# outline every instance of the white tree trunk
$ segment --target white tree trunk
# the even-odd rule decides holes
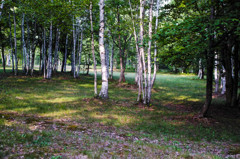
[[[109,77],[109,45],[107,41],[105,45],[106,56],[106,60],[107,74],[108,79]]]
[[[77,75],[78,77],[80,74],[80,67],[81,63],[82,49],[83,35],[83,29],[81,29],[81,33],[80,37],[81,35],[80,42],[79,46],[80,44],[79,48],[78,52],[79,50],[78,55],[78,62]]]
[[[135,71],[136,71],[135,78],[135,82],[137,85],[139,78],[138,80],[139,76],[139,62],[138,57],[139,59],[139,54],[140,53],[136,52],[136,60]]]
[[[37,41],[36,36],[37,25],[36,27],[36,20],[34,23],[34,32],[32,45],[31,50],[32,54],[31,65],[31,75],[32,77],[34,71],[34,67],[35,53],[36,47],[37,43],[36,45]]]
[[[30,30],[28,22],[29,23],[27,20],[27,46],[26,61],[26,65],[27,63],[26,70],[26,75],[28,75],[30,68],[30,50],[31,52],[30,46],[31,46],[29,38],[30,34]]]
[[[24,23],[24,19],[25,15],[23,12],[22,19],[22,23],[21,27],[22,31],[22,50],[23,54],[22,52],[23,56],[23,70],[26,74],[26,52],[27,54],[26,47],[25,38]]]
[[[154,71],[152,80],[151,85],[152,88],[153,86],[156,78],[157,68],[157,43],[155,40],[154,45]],[[155,31],[155,35],[157,33],[158,23],[159,10],[160,6],[160,0],[157,0],[157,5],[156,18]]]
[[[140,55],[142,59],[143,68],[144,74],[144,82],[145,86],[144,88],[143,103],[146,104],[147,102],[147,98],[146,100],[147,96],[147,71],[145,61],[145,57],[143,43],[144,29],[143,24],[144,26],[143,21],[144,21],[143,16],[144,10],[145,0],[140,0],[140,45],[139,47]]]
[[[215,93],[218,93],[219,89],[219,79],[220,77],[218,69],[218,63],[219,65],[218,61],[218,57],[219,56],[215,55],[215,65],[214,72],[215,86]]]
[[[68,35],[67,33],[66,40],[65,48],[64,61],[64,72],[66,72],[67,63],[67,59],[68,45]]]
[[[226,72],[225,69],[222,65],[222,68],[223,72],[222,70],[223,74],[221,76],[221,87],[222,89],[221,94],[225,94],[226,90],[226,74],[225,76]]]
[[[112,49],[110,62],[111,74],[111,79],[113,79],[113,66],[114,52],[114,44],[112,44]]]
[[[94,96],[97,96],[98,92],[97,91],[97,76],[96,61],[95,56],[94,41],[93,23],[92,12],[92,0],[90,3],[90,15],[91,31],[91,48],[93,61],[94,67],[93,65],[94,69]]]
[[[44,27],[43,34],[43,68],[44,80],[46,77],[46,32]]]
[[[14,49],[15,51],[14,52],[15,56],[14,54],[15,58],[15,66],[14,75],[16,76],[18,73],[18,67],[17,52],[17,45],[16,30],[16,21],[15,10],[14,13]]]
[[[107,72],[106,59],[106,55],[104,45],[104,0],[100,0],[99,2],[100,16],[100,21],[99,38],[99,47],[101,62],[102,78],[102,83],[101,90],[99,94],[100,97],[105,99],[108,98],[108,81]]]
[[[198,75],[199,79],[203,79],[203,75],[204,77],[203,73],[202,62],[201,58],[199,61],[199,68]]]
[[[76,30],[74,24],[74,17],[73,20],[73,44],[72,59],[72,69],[73,77],[76,78],[76,74],[75,63],[75,59],[76,45]]]
[[[14,55],[13,50],[12,37],[12,28],[10,16],[10,12],[9,14],[9,30],[10,28],[9,36],[9,40],[11,49],[11,53],[12,65],[12,71],[14,74]]]
[[[52,25],[52,21],[50,25],[50,30],[49,35],[50,33],[49,38],[49,42],[48,53],[48,57],[47,72],[47,79],[50,79],[52,75],[52,30],[53,26]]]
[[[148,82],[147,89],[148,87],[147,94],[147,102],[148,106],[150,104],[151,94],[151,81],[152,83],[151,78],[151,52],[152,36],[152,19],[153,15],[152,11],[153,5],[153,0],[151,0],[150,3],[149,18],[149,39],[148,46],[149,44],[148,49]]]
[[[137,58],[137,62],[138,66],[137,67],[137,71],[138,75],[136,75],[137,81],[136,81],[138,84],[138,96],[137,101],[140,102],[141,98],[141,94],[144,98],[143,83],[143,64],[141,60],[140,46],[139,48],[138,43],[139,43],[138,41],[138,37],[136,32],[135,23],[134,18],[133,20],[132,8],[130,0],[129,1],[130,8],[131,10],[131,14],[132,22],[134,33],[135,42],[136,50]],[[140,12],[141,14],[141,11]]]
[[[55,47],[54,62],[54,67],[53,68],[54,72],[57,72],[58,68],[58,51],[59,47],[60,33],[59,29],[57,27],[57,30],[56,37],[57,35],[56,40]]]

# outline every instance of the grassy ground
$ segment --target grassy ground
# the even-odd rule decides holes
[[[45,80],[40,76],[30,77],[22,76],[14,77],[9,74],[3,75],[1,71],[0,79],[0,158],[89,158],[229,158],[238,158],[240,151],[240,126],[239,111],[226,108],[223,104],[223,98],[215,98],[210,112],[211,118],[205,119],[197,119],[195,116],[203,104],[205,91],[205,81],[199,80],[194,75],[181,75],[159,74],[153,90],[152,103],[151,107],[149,108],[135,102],[137,95],[136,87],[133,83],[134,79],[134,73],[126,73],[127,83],[119,84],[114,80],[110,81],[109,95],[110,99],[106,101],[93,98],[93,80],[92,76],[82,76],[78,79],[74,79],[68,74],[60,75],[56,75],[50,80]],[[115,73],[114,79],[118,79],[118,73]],[[99,79],[98,88],[100,91],[100,77]]]

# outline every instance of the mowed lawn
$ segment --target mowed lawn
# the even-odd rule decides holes
[[[109,93],[109,100],[93,99],[93,77],[82,75],[77,79],[73,79],[69,73],[54,75],[51,80],[46,80],[41,76],[12,76],[11,74],[3,75],[1,69],[0,80],[0,158],[112,158],[228,158],[236,158],[240,157],[240,124],[239,111],[231,108],[226,108],[223,97],[214,98],[212,106],[209,114],[210,118],[198,119],[196,116],[204,102],[205,88],[205,81],[197,79],[194,75],[157,74],[157,80],[152,91],[152,103],[150,108],[136,102],[137,96],[137,86],[134,85],[134,73],[126,73],[127,82],[119,85],[117,81],[119,73],[115,73],[114,80],[110,80]],[[101,79],[99,75],[98,80],[98,91],[100,91]]]

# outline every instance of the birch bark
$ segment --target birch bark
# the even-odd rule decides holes
[[[76,30],[74,24],[74,17],[73,20],[73,44],[72,59],[72,69],[73,77],[76,78],[76,74],[75,63],[75,59],[76,45]]]
[[[67,59],[68,49],[68,33],[66,37],[65,49],[64,60],[64,65],[63,63],[64,67],[64,72],[66,72]]]
[[[15,64],[14,75],[16,76],[18,73],[18,67],[17,52],[17,45],[16,30],[16,18],[15,11],[13,12],[14,14],[14,52],[15,56],[14,54],[15,58]]]
[[[12,31],[11,27],[12,28],[10,16],[10,12],[9,14],[9,29],[10,29],[9,36],[9,40],[11,49],[11,53],[12,65],[12,73],[14,73],[14,54],[13,50],[12,37]]]
[[[31,53],[32,52],[31,67],[31,77],[33,75],[34,69],[35,54],[36,47],[37,43],[36,34],[37,26],[35,25],[37,25],[35,20],[34,25],[34,32],[32,45],[31,49],[32,49]]]
[[[30,53],[31,51],[30,46],[30,42],[29,38],[30,34],[29,22],[27,20],[27,44],[26,49],[27,47],[26,60],[26,66],[27,64],[26,69],[26,75],[28,75],[30,68]]]
[[[155,40],[154,45],[154,71],[152,80],[151,85],[152,88],[153,86],[156,78],[157,68],[157,43]],[[156,18],[155,31],[155,35],[157,33],[158,23],[159,10],[160,6],[160,0],[157,0],[157,5]]]
[[[77,75],[78,77],[80,74],[80,69],[81,63],[82,49],[83,35],[83,29],[81,29],[81,33],[80,37],[81,35],[80,42],[79,46],[80,45],[79,47],[78,54],[78,62]]]
[[[92,0],[90,3],[90,15],[91,31],[91,48],[93,61],[94,67],[94,96],[97,96],[98,92],[97,94],[97,73],[96,64],[95,53],[94,44],[94,40],[93,25],[92,10]]]
[[[46,77],[46,32],[44,27],[43,34],[43,70],[44,80]]]
[[[143,98],[143,103],[146,104],[147,100],[146,101],[147,95],[147,71],[145,61],[145,57],[143,43],[144,29],[143,24],[144,26],[143,22],[143,18],[144,6],[146,1],[144,0],[140,0],[140,45],[139,47],[140,55],[142,59],[143,68],[144,74],[144,85],[145,83]]]
[[[26,55],[27,51],[26,50],[25,38],[24,23],[24,19],[25,15],[23,12],[22,19],[22,23],[21,27],[22,31],[22,45],[23,59],[23,70],[26,74]]]
[[[152,37],[152,20],[153,14],[152,10],[153,6],[153,0],[151,0],[150,3],[149,18],[149,39],[148,46],[149,44],[148,49],[148,80],[147,89],[148,87],[147,94],[147,102],[148,106],[150,104],[151,94],[151,87],[152,89],[151,82],[152,82],[151,79],[151,53]]]
[[[56,73],[58,69],[57,65],[58,67],[58,51],[59,47],[60,33],[59,28],[57,28],[56,39],[55,47],[54,62],[54,68],[53,66],[54,73]]]
[[[108,79],[109,77],[109,45],[107,41],[105,46],[106,54],[106,60],[107,74]]]
[[[112,44],[111,58],[110,61],[111,75],[111,79],[113,79],[113,66],[114,52],[114,44]]]
[[[101,62],[102,78],[102,83],[101,90],[99,94],[100,97],[106,99],[108,98],[108,83],[107,72],[106,59],[106,55],[104,45],[104,0],[100,0],[99,2],[100,16],[100,21],[99,38],[99,47]]]
[[[199,79],[204,79],[204,70],[202,62],[202,59],[200,59],[199,62],[199,68],[198,75]]]
[[[144,96],[144,92],[142,91],[142,74],[143,76],[142,71],[143,71],[142,68],[141,55],[139,49],[138,42],[138,38],[136,33],[135,22],[133,18],[132,9],[131,3],[130,0],[129,0],[129,4],[131,12],[132,25],[133,25],[134,32],[135,44],[136,48],[137,64],[138,64],[137,69],[137,75],[138,73],[136,81],[138,84],[138,96],[137,101],[140,102],[141,98],[141,93],[143,92],[143,96]]]
[[[216,54],[215,57],[215,63],[214,72],[215,86],[215,93],[218,93],[219,89],[219,82],[220,78],[219,80],[220,77],[218,69],[218,64],[219,64],[218,60],[218,56]]]
[[[49,41],[48,52],[48,57],[47,72],[47,79],[51,79],[52,73],[52,30],[53,26],[51,21],[50,28],[50,30],[49,35],[50,33],[49,37]]]

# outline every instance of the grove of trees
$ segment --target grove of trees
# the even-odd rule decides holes
[[[125,70],[132,70],[136,72],[135,82],[138,87],[138,94],[137,101],[150,106],[152,90],[158,69],[166,69],[174,72],[193,73],[198,74],[200,79],[206,78],[206,100],[198,117],[205,117],[211,104],[213,92],[226,95],[226,107],[239,107],[239,98],[238,87],[239,79],[240,11],[240,2],[236,0],[173,0],[167,1],[161,0],[46,0],[1,0],[0,11],[1,62],[4,72],[6,72],[6,66],[12,66],[12,72],[15,76],[20,75],[32,76],[39,73],[43,78],[50,79],[59,72],[68,72],[67,65],[71,66],[71,73],[74,78],[81,78],[80,72],[85,71],[88,75],[91,65],[94,72],[94,96],[105,99],[109,98],[108,91],[108,80],[113,78],[113,67],[120,68],[119,82],[125,82]],[[97,66],[101,66],[101,89],[98,93],[97,86]]]

